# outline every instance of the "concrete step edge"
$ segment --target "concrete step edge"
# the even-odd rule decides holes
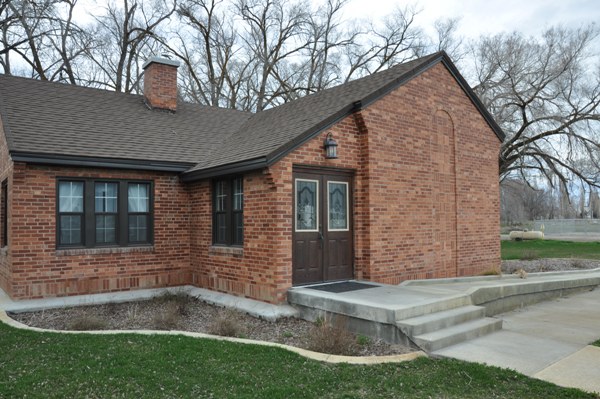
[[[472,339],[500,330],[502,327],[502,320],[494,318],[488,317],[470,321],[463,323],[437,331],[423,334],[413,337],[413,341],[420,347],[429,352],[435,351],[443,348],[452,345]]]
[[[482,306],[470,305],[433,313],[397,321],[396,324],[404,334],[411,336],[419,335],[435,331],[473,320],[485,317],[486,309]]]
[[[395,312],[395,321],[399,320],[403,320],[453,309],[461,307],[473,305],[470,295],[457,295],[459,296],[450,297],[424,304],[417,305],[402,309],[397,309]]]

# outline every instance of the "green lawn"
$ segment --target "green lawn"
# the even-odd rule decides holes
[[[577,390],[563,388],[510,371],[452,360],[436,360],[425,358],[406,363],[369,366],[331,365],[309,360],[281,349],[173,336],[111,335],[72,335],[34,332],[15,329],[0,323],[0,397],[86,398],[188,398],[389,398],[393,397],[420,398],[592,398],[596,397]]]
[[[527,240],[525,241],[501,241],[501,254],[503,260],[520,259],[524,257],[545,258],[572,258],[595,259],[600,259],[600,242],[577,242],[546,240]]]

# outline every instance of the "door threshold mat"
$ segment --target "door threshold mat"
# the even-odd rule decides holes
[[[346,281],[342,282],[338,282],[320,285],[312,286],[308,286],[304,287],[307,288],[333,293],[342,293],[346,292],[359,290],[379,287],[378,285],[368,284],[358,282],[350,281]]]

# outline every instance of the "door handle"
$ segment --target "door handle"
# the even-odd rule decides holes
[[[318,237],[319,237],[320,245],[321,249],[323,247],[324,237],[322,231],[322,226],[319,226]]]

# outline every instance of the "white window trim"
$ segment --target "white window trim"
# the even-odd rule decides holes
[[[296,178],[294,184],[294,207],[295,211],[294,216],[294,232],[319,232],[319,215],[320,211],[319,207],[320,201],[319,202],[320,193],[319,180]],[[316,200],[315,198],[316,204],[316,228],[311,230],[305,229],[297,229],[297,216],[298,212],[297,208],[298,202],[297,203],[298,186],[298,182],[312,182],[316,183]]]
[[[349,188],[349,182],[333,181],[327,181],[327,217],[328,231],[334,231],[332,232],[341,231],[349,231],[349,221],[350,223],[349,216],[350,209],[349,206],[349,195],[350,197]],[[342,184],[346,186],[346,229],[334,229],[330,228],[330,184]]]

